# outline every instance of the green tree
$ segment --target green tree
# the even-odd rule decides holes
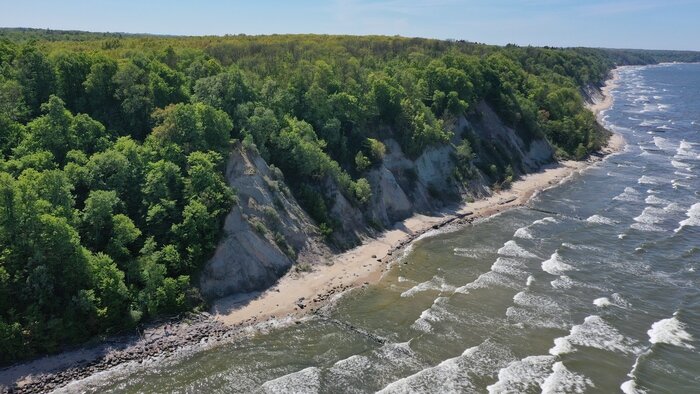
[[[223,73],[213,76],[200,79],[195,83],[193,98],[195,100],[225,111],[232,119],[234,126],[240,127],[244,119],[238,114],[238,106],[254,100],[254,92],[241,71],[235,68],[230,68]]]
[[[148,124],[151,113],[154,108],[154,99],[153,90],[149,78],[149,74],[144,65],[137,61],[131,61],[123,65],[120,65],[113,77],[113,81],[115,86],[115,91],[114,95],[120,103],[121,116],[119,120],[122,128],[121,131],[130,135],[139,140],[144,138],[148,129]]]
[[[72,116],[65,106],[63,102],[59,97],[52,95],[47,103],[42,105],[42,111],[46,114],[31,121],[28,125],[28,132],[26,140],[23,142],[28,150],[34,152],[44,150],[51,152],[58,163],[63,163],[67,152],[72,149],[77,145],[77,136],[71,131]]]
[[[18,81],[22,87],[22,92],[24,97],[24,101],[28,107],[31,115],[33,116],[39,113],[40,105],[48,100],[50,95],[55,90],[55,76],[53,66],[49,60],[34,44],[29,44],[22,47],[18,55],[15,60],[15,67],[17,71],[17,77]]]
[[[88,108],[86,98],[84,83],[90,73],[92,65],[92,59],[86,53],[62,51],[55,56],[53,60],[56,72],[56,90],[58,94],[72,112],[76,113],[80,112],[85,113]]]
[[[197,103],[195,104],[178,104],[169,106],[164,109],[156,111],[153,116],[156,124],[153,130],[153,137],[158,145],[174,144],[180,146],[185,154],[200,150],[210,150],[223,152],[227,151],[230,135],[233,125],[227,114],[206,104]]]

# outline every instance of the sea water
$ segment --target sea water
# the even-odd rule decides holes
[[[623,135],[629,144],[622,152],[585,171],[564,184],[539,194],[528,207],[510,211],[448,233],[420,239],[378,284],[350,292],[329,309],[324,318],[314,317],[297,324],[249,336],[216,348],[138,365],[124,366],[72,384],[62,391],[91,392],[287,392],[293,393],[516,392],[548,393],[615,392],[681,393],[700,392],[700,86],[700,65],[683,64],[622,68],[614,106],[603,114],[607,127]],[[555,214],[542,214],[539,208]]]

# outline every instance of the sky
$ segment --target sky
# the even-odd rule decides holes
[[[304,33],[365,35],[374,34],[447,39],[456,39],[502,45],[510,43],[521,45],[577,46],[623,48],[700,50],[700,0],[421,0],[292,0],[284,1],[262,0],[195,0],[0,0],[0,26],[96,31],[185,35],[263,34]]]

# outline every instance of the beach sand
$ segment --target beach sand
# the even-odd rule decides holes
[[[606,110],[612,107],[614,101],[611,92],[614,89],[618,86],[619,76],[619,72],[617,68],[611,71],[611,76],[605,83],[603,87],[601,87],[601,91],[603,99],[593,103],[587,103],[586,107],[595,114],[599,122],[602,124],[601,113]]]

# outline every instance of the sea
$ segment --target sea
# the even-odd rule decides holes
[[[614,105],[601,115],[606,127],[627,139],[626,149],[536,195],[526,207],[512,210],[450,231],[432,233],[411,245],[378,283],[345,293],[317,315],[298,322],[250,332],[229,344],[138,364],[129,364],[68,385],[60,392],[241,393],[700,393],[700,132],[700,64],[665,64],[654,66],[620,68],[619,86],[613,90]]]

